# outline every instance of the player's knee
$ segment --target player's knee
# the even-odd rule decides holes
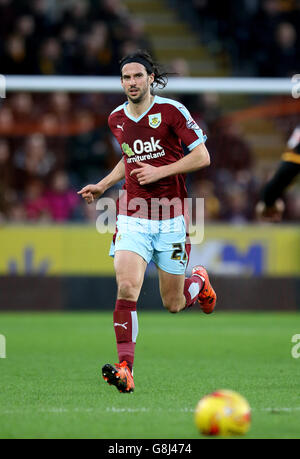
[[[123,299],[130,300],[136,296],[137,287],[135,285],[131,280],[120,280],[118,284],[118,296]]]
[[[179,312],[182,309],[180,305],[180,301],[176,298],[166,298],[168,299],[163,299],[163,302],[164,306],[169,312],[174,314]]]

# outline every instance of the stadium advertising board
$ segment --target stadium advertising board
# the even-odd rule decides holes
[[[63,275],[108,276],[113,275],[113,260],[108,254],[112,238],[110,233],[98,234],[93,227],[81,226],[45,226],[39,227],[23,226],[11,226],[0,229],[1,241],[0,275],[37,275],[56,276]],[[202,245],[193,245],[189,264],[190,268],[201,261],[212,273],[220,275],[290,276],[299,275],[300,271],[300,234],[296,227],[290,226],[251,226],[235,227],[224,225],[206,225],[205,230],[205,236]]]

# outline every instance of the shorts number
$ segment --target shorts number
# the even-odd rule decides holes
[[[174,250],[173,250],[171,258],[173,260],[187,260],[187,254],[185,249],[181,243],[174,243],[176,244],[172,244]]]

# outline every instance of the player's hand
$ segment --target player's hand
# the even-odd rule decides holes
[[[130,176],[136,175],[138,181],[140,185],[146,185],[157,181],[161,179],[162,175],[160,167],[156,167],[137,161],[136,164],[141,167],[135,169],[131,171]]]
[[[90,204],[100,197],[104,192],[105,190],[99,185],[87,185],[78,192],[78,194],[82,196],[83,199],[89,204]]]
[[[256,208],[256,215],[258,220],[268,222],[279,222],[282,220],[282,216],[285,208],[284,202],[280,199],[278,199],[274,204],[272,207],[267,207],[264,202],[261,201],[257,203]]]

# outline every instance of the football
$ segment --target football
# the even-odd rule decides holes
[[[195,410],[195,422],[198,429],[203,435],[215,435],[226,436],[243,435],[249,430],[251,422],[251,409],[247,400],[238,393],[230,390],[219,390],[203,397],[198,403]]]

